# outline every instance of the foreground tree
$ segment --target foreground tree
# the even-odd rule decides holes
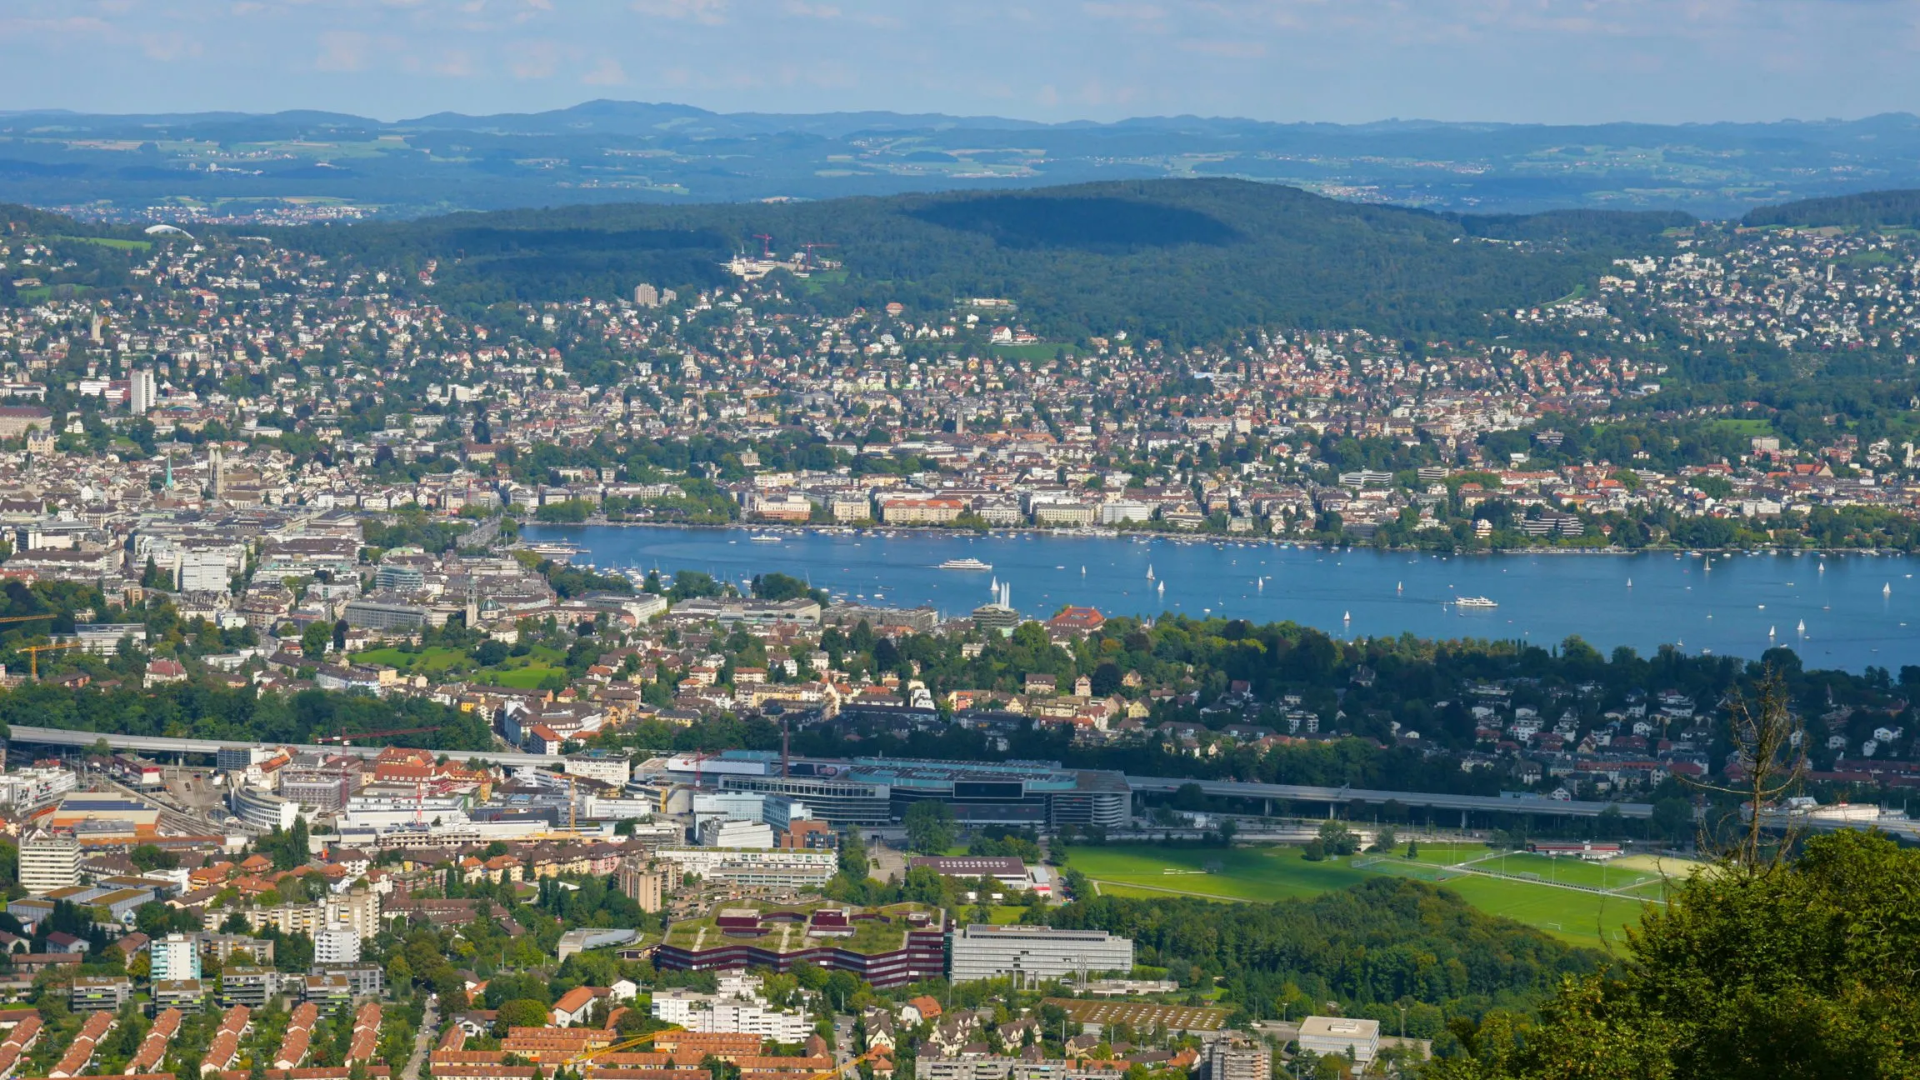
[[[1901,849],[1885,836],[1850,831],[1811,840],[1794,861],[1730,862],[1697,875],[1631,936],[1623,962],[1614,973],[1567,981],[1536,1024],[1501,1011],[1455,1029],[1466,1054],[1433,1064],[1430,1075],[1446,1080],[1506,1080],[1510,1078],[1619,1078],[1623,1080],[1794,1080],[1844,1076],[1856,1080],[1920,1077],[1920,877],[1920,852]]]

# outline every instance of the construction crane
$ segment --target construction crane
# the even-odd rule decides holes
[[[802,245],[805,250],[807,265],[813,269],[818,269],[819,264],[813,257],[814,250],[818,248],[827,248],[838,247],[835,243],[811,242]]]
[[[833,1068],[809,1076],[805,1080],[835,1080],[846,1071],[885,1056],[889,1056],[885,1047],[871,1049],[865,1053]]]
[[[0,623],[8,623],[34,621],[45,619],[49,620],[57,617],[53,612],[33,615],[11,616],[0,617]]]
[[[684,1029],[675,1027],[665,1029],[622,1041],[615,1042],[603,1047],[576,1055],[566,1060],[563,1065],[584,1076],[589,1074],[586,1067],[591,1065],[595,1060],[605,1055],[632,1050],[651,1042],[660,1036],[680,1032]]]
[[[30,662],[30,676],[37,681],[37,657],[40,652],[79,648],[85,647],[85,643],[76,641],[70,641],[24,647],[18,650],[29,655]]]
[[[773,238],[770,234],[752,234],[753,238],[761,240],[763,244],[763,258],[771,260],[773,254],[771,248],[771,242]]]

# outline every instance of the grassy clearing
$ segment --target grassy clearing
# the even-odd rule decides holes
[[[1601,895],[1529,881],[1488,877],[1448,868],[1453,864],[1490,853],[1484,845],[1423,845],[1413,861],[1400,856],[1371,855],[1309,863],[1297,847],[1238,847],[1233,849],[1126,845],[1071,848],[1068,865],[1098,882],[1102,894],[1151,900],[1175,895],[1230,902],[1261,902],[1314,895],[1354,885],[1376,874],[1410,877],[1451,888],[1479,910],[1514,919],[1569,942],[1595,947],[1623,939],[1624,927],[1639,920],[1645,902],[1663,896],[1661,879],[1640,868],[1606,868],[1608,887],[1618,888],[1638,880],[1631,897]],[[1591,871],[1598,886],[1601,867],[1565,861],[1542,870],[1582,876]],[[1526,872],[1533,872],[1532,862],[1552,863],[1543,856],[1509,855],[1508,873],[1518,872],[1512,859],[1528,859]],[[1498,869],[1495,861],[1484,869]]]
[[[484,680],[495,685],[516,689],[528,690],[537,689],[549,675],[558,675],[564,678],[567,672],[564,668],[539,665],[532,665],[508,670],[483,670],[480,674]]]
[[[460,650],[434,645],[418,652],[409,652],[390,647],[366,651],[352,656],[355,662],[389,666],[404,671],[430,673],[444,672],[467,660],[467,655]]]
[[[153,246],[152,241],[99,237],[56,236],[52,239],[88,244],[126,251],[149,251]]]
[[[1776,433],[1771,421],[1764,418],[1721,418],[1709,421],[1706,426],[1715,430],[1751,437],[1769,436]]]

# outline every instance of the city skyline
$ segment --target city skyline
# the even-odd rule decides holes
[[[1286,0],[1232,0],[1188,6],[1106,0],[1056,5],[784,0],[642,0],[577,5],[551,0],[369,0],[323,5],[246,0],[230,4],[97,0],[78,5],[22,0],[0,22],[0,53],[18,78],[14,108],[126,113],[319,109],[395,119],[447,110],[475,113],[541,111],[596,98],[682,102],[718,111],[803,112],[880,110],[1002,116],[1051,122],[1185,114],[1349,123],[1394,118],[1543,123],[1749,121],[1863,116],[1906,108],[1920,86],[1911,58],[1920,37],[1920,16],[1912,4],[1847,0],[1717,0],[1680,6],[1637,1],[1449,0],[1412,10],[1386,0],[1337,5]]]

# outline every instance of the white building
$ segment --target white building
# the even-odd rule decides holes
[[[171,933],[150,943],[150,977],[153,982],[201,978],[202,972],[198,935]]]
[[[699,842],[704,846],[737,849],[770,849],[774,846],[772,828],[764,823],[725,820],[714,818],[702,822],[699,831]]]
[[[993,926],[973,924],[963,928],[951,938],[951,981],[958,982],[1011,977],[1018,983],[1101,973],[1130,973],[1134,965],[1134,945],[1131,939],[1113,936],[1102,930],[1064,930],[1033,926]]]
[[[630,778],[631,769],[627,757],[616,754],[584,754],[570,756],[564,759],[564,769],[567,774],[595,779],[616,787],[624,787]]]
[[[40,895],[59,889],[77,886],[80,882],[81,845],[75,836],[37,833],[23,840],[19,850],[19,882],[29,893]]]
[[[0,774],[0,803],[26,808],[34,807],[53,801],[63,794],[76,789],[77,779],[74,773],[65,769],[36,767]]]
[[[672,865],[674,878],[691,873],[713,884],[722,882],[748,887],[787,888],[814,888],[826,884],[838,870],[838,855],[831,851],[794,849],[754,850],[731,850],[707,847],[703,848],[661,850],[656,856]]]
[[[361,940],[359,934],[348,928],[331,928],[318,931],[313,938],[315,964],[355,963],[361,959]]]
[[[134,417],[144,416],[157,406],[157,388],[153,371],[146,369],[135,369],[130,374],[130,411]]]
[[[657,989],[652,996],[652,1015],[657,1019],[695,1032],[725,1034],[748,1034],[782,1043],[803,1043],[813,1032],[813,1024],[805,1013],[774,1009],[759,994],[759,979],[737,972],[721,975],[718,994],[705,994],[682,988]]]
[[[1355,1067],[1355,1072],[1364,1072],[1377,1054],[1379,1043],[1379,1020],[1333,1017],[1310,1016],[1302,1020],[1298,1036],[1299,1049],[1323,1056],[1339,1055],[1348,1059]]]

